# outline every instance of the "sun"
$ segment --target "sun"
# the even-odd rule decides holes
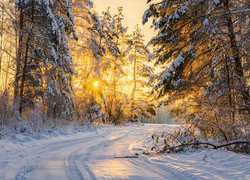
[[[93,88],[98,88],[99,86],[99,81],[94,81],[93,86],[95,87]]]

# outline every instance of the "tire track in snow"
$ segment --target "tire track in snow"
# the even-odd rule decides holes
[[[55,159],[57,163],[53,165],[59,167],[56,167],[65,173],[65,178],[62,173],[61,176],[65,179],[73,179],[80,180],[84,179],[83,175],[80,169],[76,164],[77,160],[81,157],[77,154],[82,150],[86,150],[86,147],[93,143],[94,144],[98,143],[98,141],[101,141],[101,136],[104,134],[99,134],[87,139],[84,138],[79,141],[73,141],[73,143],[68,143],[62,146],[64,147],[59,149],[57,147],[53,148],[56,150],[54,152],[50,152],[44,151],[48,153],[49,154],[46,154],[37,161],[37,164],[40,164],[40,169],[36,169],[41,171],[42,169],[45,171],[44,174],[48,173],[52,179],[55,175],[55,177],[59,174],[53,174],[54,172],[49,169],[43,168],[48,164],[50,164],[51,159]],[[32,175],[36,177],[36,174]],[[36,178],[31,178],[34,179]]]
[[[211,158],[206,162],[202,162],[203,152],[197,151],[190,153],[165,155],[152,157],[153,156],[140,156],[134,159],[126,158],[114,158],[133,155],[130,146],[145,137],[148,136],[157,129],[160,129],[160,126],[143,126],[141,127],[129,126],[127,127],[110,127],[106,128],[99,134],[81,133],[67,137],[61,136],[57,138],[53,138],[43,141],[32,142],[28,142],[22,146],[13,146],[14,149],[1,155],[0,160],[0,177],[1,180],[10,179],[15,179],[19,180],[32,179],[38,180],[59,179],[79,180],[86,179],[92,180],[99,179],[169,179],[224,179],[236,179],[242,177],[241,179],[249,179],[250,175],[248,175],[247,168],[243,168],[241,163],[248,164],[248,157],[241,154],[241,156],[227,152],[221,152],[215,151],[216,155],[216,159]],[[220,158],[225,153],[231,157]],[[241,158],[240,162],[237,158]],[[232,164],[236,161],[236,165]],[[241,175],[242,172],[245,176]]]
[[[103,145],[106,146],[110,143],[117,141],[126,136],[127,135],[119,130],[117,131],[107,131],[103,133],[94,135],[89,137],[83,137],[71,140],[68,140],[60,142],[56,142],[50,143],[31,151],[22,154],[22,158],[21,166],[17,169],[13,169],[13,172],[17,172],[15,176],[17,180],[30,179],[38,179],[34,177],[39,174],[38,173],[44,166],[50,164],[50,159],[57,159],[57,166],[61,162],[61,169],[64,169],[67,179],[77,179],[81,180],[86,178],[84,177],[88,177],[92,179],[97,179],[94,174],[86,163],[85,165],[83,161],[79,163],[79,159],[85,159],[89,160],[90,156],[89,157],[89,152],[91,152],[99,147]],[[27,169],[31,163],[37,166],[32,166],[32,170]],[[53,177],[53,172],[48,172],[50,175],[50,177]],[[107,138],[110,141],[106,142]],[[49,170],[47,166],[47,170]]]
[[[16,175],[15,179],[18,180],[26,180],[27,178],[27,174],[31,173],[35,168],[34,166],[30,165],[24,165],[26,166],[22,166],[22,169],[21,167]]]
[[[76,163],[76,161],[78,157],[78,153],[81,149],[78,150],[71,153],[67,160],[65,160],[65,169],[67,177],[71,179],[78,180],[82,180],[84,179],[82,174]]]
[[[7,178],[8,179],[27,179],[27,175],[34,171],[39,170],[35,168],[37,167],[36,166],[32,166],[32,168],[28,168],[30,165],[38,162],[43,159],[43,157],[48,155],[49,154],[60,151],[61,150],[67,148],[65,147],[70,147],[76,144],[80,144],[83,143],[83,144],[88,141],[90,141],[94,138],[101,136],[101,134],[95,134],[93,135],[79,138],[75,139],[72,139],[64,141],[54,142],[42,145],[42,146],[36,148],[32,148],[20,153],[16,152],[17,153],[13,152],[14,156],[10,157],[5,166],[4,175],[3,179]]]
[[[86,163],[86,162],[90,162],[89,161],[92,156],[91,156],[94,152],[95,148],[96,149],[102,148],[99,146],[107,146],[107,144],[110,144],[114,142],[118,141],[127,136],[127,134],[123,132],[126,132],[124,131],[120,131],[117,133],[118,132],[113,132],[105,138],[109,139],[108,143],[104,140],[99,140],[99,142],[93,142],[86,148],[87,147],[82,147],[79,149],[71,153],[67,159],[65,161],[65,169],[68,179],[80,180],[87,179],[98,179],[93,172]],[[76,163],[79,162],[80,160],[80,163]]]
[[[118,159],[114,157],[120,157],[132,155],[128,148],[131,143],[138,140],[138,136],[144,135],[145,129],[137,129],[141,131],[138,132],[136,128],[131,131],[117,132],[118,135],[124,133],[127,135],[117,139],[119,144],[115,144],[107,142],[108,146],[104,146],[100,151],[100,148],[96,149],[97,150],[91,153],[97,156],[93,158],[95,162],[90,164],[90,170],[96,175],[97,179],[146,179],[144,178],[151,179],[166,179],[167,173],[173,180],[173,176],[171,174],[160,168],[156,168],[154,164],[146,162],[141,157],[133,159],[125,158]],[[176,174],[175,175],[176,178]]]

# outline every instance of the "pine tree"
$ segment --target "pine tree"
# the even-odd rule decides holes
[[[20,54],[19,65],[20,70],[19,74],[20,78],[18,83],[20,88],[19,93],[20,103],[19,107],[19,111],[21,114],[24,108],[28,108],[35,107],[37,101],[42,99],[43,95],[42,68],[42,64],[40,48],[41,44],[37,37],[39,35],[40,27],[35,23],[36,19],[35,18],[37,7],[37,3],[34,0],[25,2],[23,1],[16,2],[16,8],[21,9],[20,16],[26,21],[21,22],[20,27],[22,26],[23,31],[20,30],[21,35],[19,43]]]
[[[70,1],[66,0],[56,1],[39,1],[31,0],[27,1],[19,0],[15,1],[16,8],[20,11],[19,16],[19,46],[17,56],[15,91],[15,99],[20,98],[19,110],[21,114],[24,106],[25,107],[25,103],[29,103],[33,104],[34,100],[38,99],[45,95],[47,104],[46,108],[49,116],[50,117],[70,116],[73,106],[72,96],[73,91],[71,81],[72,83],[72,76],[74,73],[74,69],[72,59],[69,53],[68,42],[68,36],[73,33],[76,40],[78,38],[73,27],[74,22],[74,18],[70,10]]]
[[[45,36],[47,36],[49,40],[47,47],[49,51],[46,58],[46,67],[47,87],[46,96],[48,116],[53,118],[60,117],[71,117],[74,104],[72,97],[73,91],[72,81],[72,77],[75,73],[72,58],[69,52],[68,41],[69,35],[73,34],[76,41],[78,38],[73,26],[74,26],[74,18],[71,12],[70,7],[70,1],[66,0],[61,0],[53,3],[46,4],[47,13],[48,13],[47,19],[49,23],[48,25],[49,29],[48,33],[46,32]]]
[[[143,23],[146,23],[151,16],[153,19],[153,26],[159,33],[149,42],[157,48],[155,55],[156,59],[156,64],[164,65],[165,69],[159,77],[159,82],[154,86],[154,91],[158,91],[159,97],[167,98],[168,100],[161,103],[167,103],[172,102],[178,104],[174,109],[177,114],[185,115],[186,122],[193,122],[197,120],[195,124],[206,134],[224,134],[222,139],[227,140],[237,138],[237,133],[232,133],[232,129],[235,128],[236,122],[247,123],[242,117],[242,113],[249,113],[249,95],[242,63],[242,59],[240,55],[240,49],[238,45],[242,36],[237,34],[236,25],[237,19],[245,10],[238,10],[239,6],[235,1],[224,0],[194,1],[187,0],[177,1],[168,1],[164,0],[150,5],[149,9],[144,12]],[[221,123],[226,126],[220,127]]]

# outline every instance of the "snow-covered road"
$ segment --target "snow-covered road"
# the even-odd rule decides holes
[[[230,152],[216,150],[216,151],[199,150],[194,152],[188,152],[180,154],[169,154],[158,156],[140,156],[137,158],[122,158],[126,156],[133,156],[136,151],[142,149],[143,142],[155,131],[159,129],[171,129],[175,128],[174,126],[160,125],[146,125],[144,126],[106,127],[95,131],[78,133],[65,136],[52,137],[47,139],[39,140],[34,140],[22,143],[14,143],[8,140],[0,140],[0,179],[7,180],[11,179],[25,180],[23,179],[46,180],[60,180],[67,179],[71,180],[86,179],[172,179],[250,179],[250,156],[246,155],[241,155]]]

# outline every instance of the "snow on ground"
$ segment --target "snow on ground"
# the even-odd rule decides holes
[[[28,141],[18,141],[18,137],[15,139],[4,139],[0,140],[0,180],[7,180],[12,179],[23,180],[27,179],[46,180],[59,180],[68,179],[72,180],[85,179],[181,179],[250,179],[250,156],[233,153],[220,150],[199,150],[192,152],[188,152],[177,154],[151,155],[150,156],[142,155],[137,158],[123,158],[126,156],[132,157],[135,153],[140,153],[150,142],[151,133],[166,130],[172,131],[177,126],[165,125],[133,125],[134,126],[111,127],[105,127],[94,130],[67,134],[44,138],[39,140],[30,137]]]

